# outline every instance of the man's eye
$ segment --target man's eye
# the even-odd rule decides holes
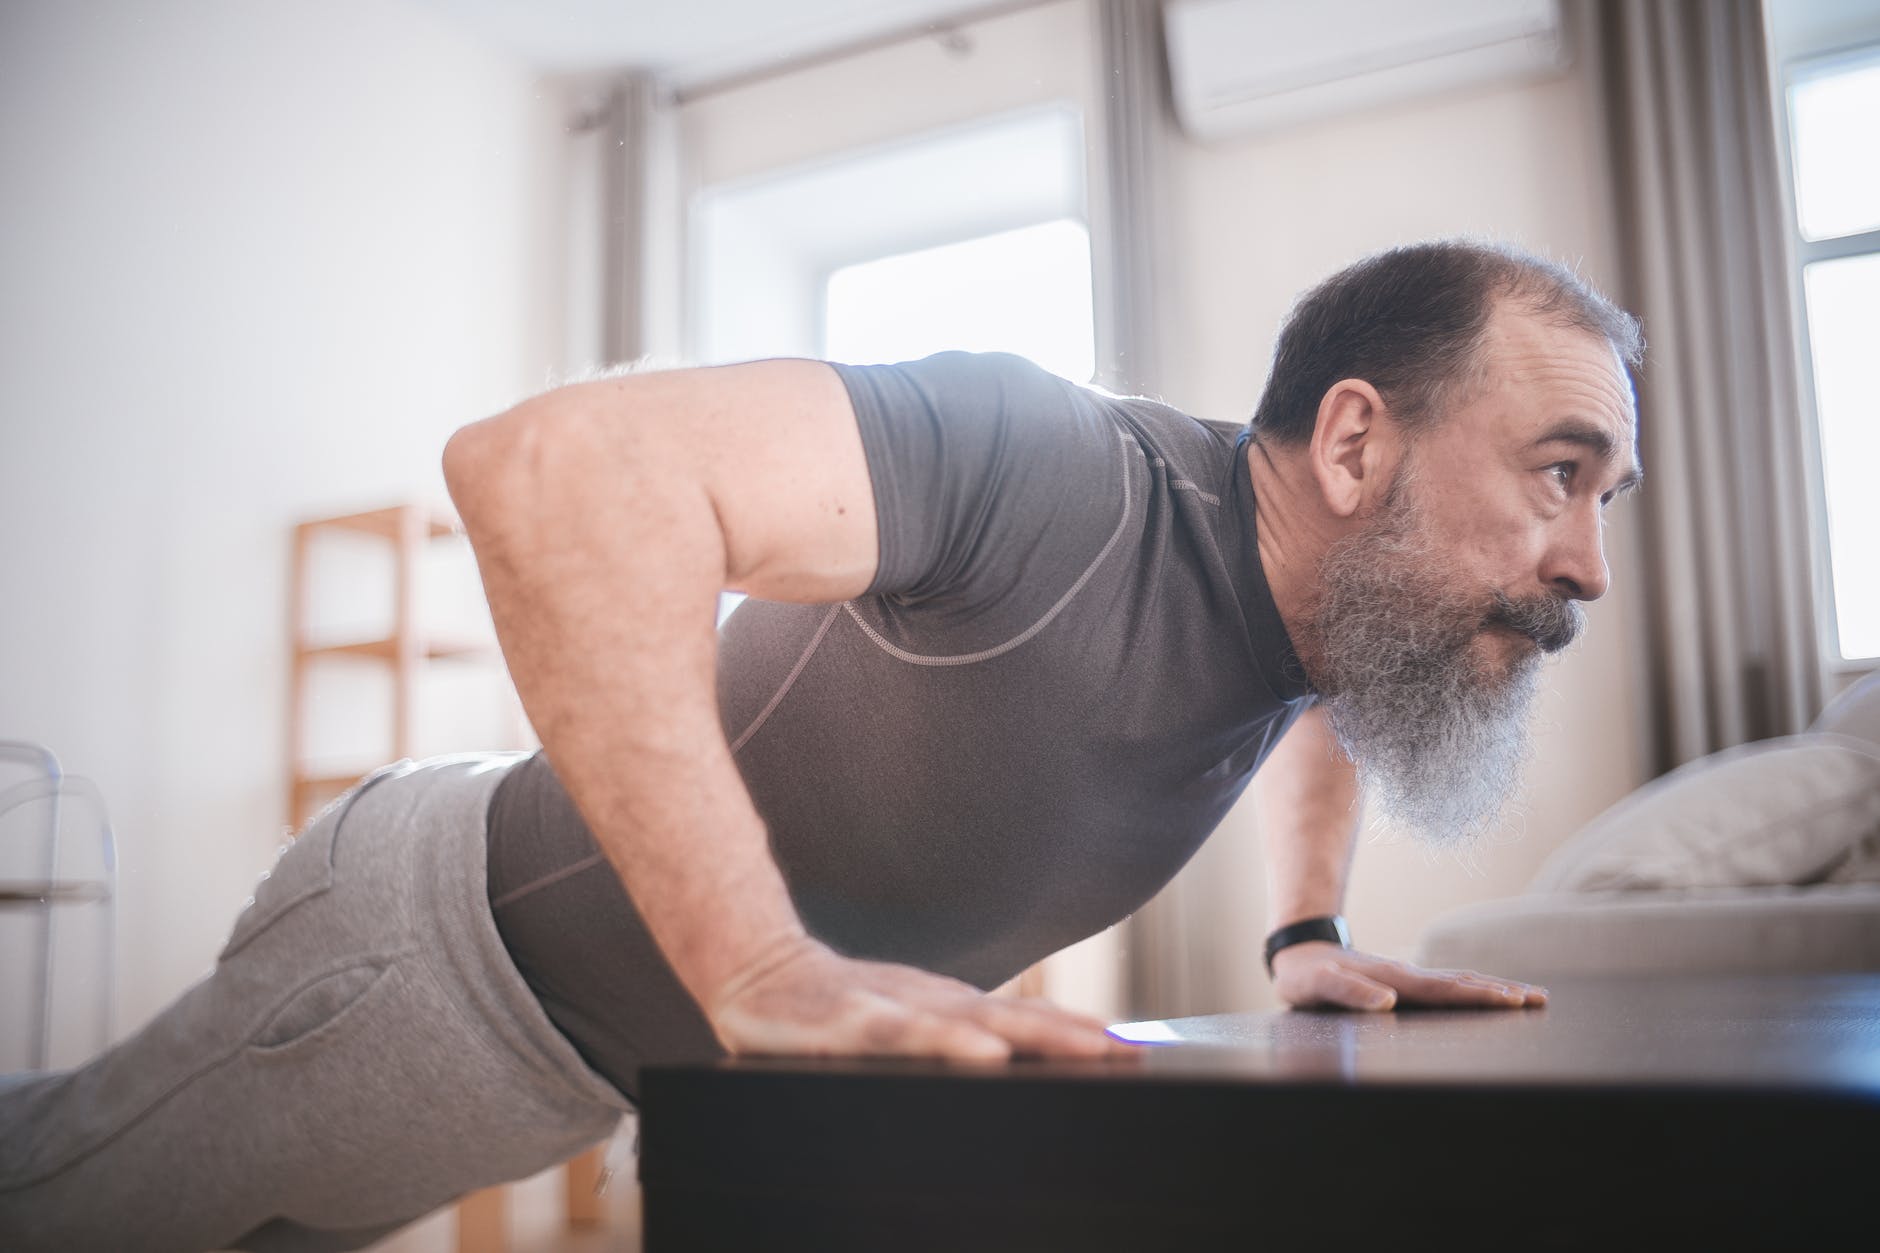
[[[1573,463],[1556,463],[1546,468],[1546,472],[1553,477],[1559,486],[1564,489],[1570,487],[1575,469]]]

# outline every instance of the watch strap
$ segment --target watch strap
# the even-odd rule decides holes
[[[1273,973],[1273,960],[1276,954],[1288,947],[1305,942],[1324,941],[1335,943],[1349,949],[1351,941],[1348,927],[1343,916],[1334,914],[1309,918],[1294,922],[1275,930],[1267,937],[1264,947],[1264,962],[1270,978]]]

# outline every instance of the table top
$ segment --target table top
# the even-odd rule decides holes
[[[1561,980],[1551,984],[1549,1004],[1529,1010],[1401,1010],[1383,1014],[1297,1010],[1208,1016],[1123,1024],[1112,1032],[1145,1045],[1139,1065],[1023,1061],[988,1069],[913,1061],[734,1059],[716,1065],[744,1071],[811,1070],[821,1073],[924,1073],[973,1079],[1095,1079],[1277,1083],[1494,1085],[1719,1086],[1830,1090],[1880,1099],[1880,974]]]
[[[1452,1082],[1549,1081],[1616,1083],[1676,1081],[1867,1088],[1880,1095],[1880,975],[1641,978],[1555,982],[1545,1007],[1519,1010],[1407,1010],[1384,1014],[1285,1011],[1256,1014],[1232,1014],[1123,1025],[1115,1031],[1124,1038],[1155,1043],[1150,1069],[1160,1074],[1206,1073],[1276,1080]]]

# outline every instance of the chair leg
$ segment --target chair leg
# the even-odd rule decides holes
[[[507,1253],[509,1245],[508,1234],[509,1199],[507,1186],[498,1186],[473,1192],[460,1199],[457,1205],[457,1253]]]
[[[569,1227],[591,1227],[600,1225],[604,1220],[602,1200],[597,1191],[603,1167],[605,1144],[592,1146],[566,1163],[565,1187],[567,1220]]]

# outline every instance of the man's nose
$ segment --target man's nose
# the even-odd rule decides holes
[[[1603,552],[1603,520],[1596,503],[1589,501],[1588,507],[1574,510],[1549,550],[1548,565],[1543,571],[1543,581],[1558,594],[1574,600],[1593,601],[1604,595],[1609,585],[1609,571]]]

